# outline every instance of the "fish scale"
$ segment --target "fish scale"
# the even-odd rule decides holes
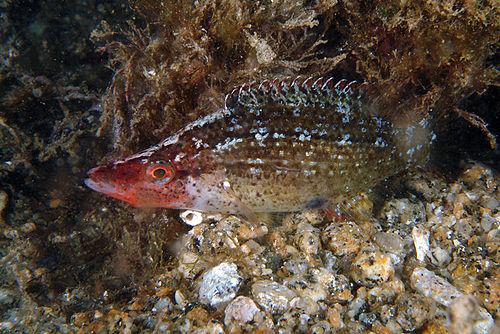
[[[89,187],[137,206],[180,208],[208,212],[228,213],[293,211],[343,201],[369,189],[382,180],[412,165],[425,162],[431,137],[427,129],[427,119],[408,127],[397,127],[381,115],[369,84],[363,83],[297,77],[271,81],[255,82],[235,89],[226,96],[225,107],[188,125],[157,145],[135,155],[92,169],[86,182]]]

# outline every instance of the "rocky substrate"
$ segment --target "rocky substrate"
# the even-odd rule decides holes
[[[256,238],[251,224],[235,216],[223,217],[199,217],[194,213],[182,214],[183,219],[196,226],[176,243],[176,260],[151,279],[128,304],[96,305],[95,309],[73,314],[69,320],[59,316],[57,310],[46,307],[33,307],[39,314],[38,326],[39,331],[86,332],[102,333],[117,331],[125,333],[144,332],[240,333],[245,332],[272,333],[333,333],[397,333],[418,331],[422,333],[489,333],[499,329],[500,275],[500,192],[499,181],[490,168],[471,162],[456,181],[448,183],[443,177],[426,172],[412,173],[404,181],[405,197],[388,200],[375,209],[371,196],[360,198],[353,204],[347,217],[331,219],[319,210],[299,212],[277,217],[269,215],[259,217],[266,223],[267,234]],[[16,329],[26,320],[19,309],[11,308],[6,313],[0,326],[3,330]],[[5,307],[15,298],[16,292],[8,289],[0,289],[0,303]],[[73,298],[74,292],[68,292],[67,299]]]

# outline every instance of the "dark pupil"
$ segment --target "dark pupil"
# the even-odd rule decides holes
[[[165,177],[166,176],[166,172],[164,168],[158,168],[153,171],[154,178],[155,177],[159,179],[161,179]]]

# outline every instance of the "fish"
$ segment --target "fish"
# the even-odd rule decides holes
[[[154,146],[125,158],[91,169],[84,182],[89,188],[128,203],[136,207],[162,207],[212,213],[249,215],[261,212],[289,212],[328,206],[350,200],[360,193],[369,190],[379,182],[412,166],[426,163],[431,139],[427,117],[412,125],[398,126],[390,121],[377,99],[371,84],[330,78],[288,77],[251,83],[234,89],[226,97],[223,107],[189,124]]]

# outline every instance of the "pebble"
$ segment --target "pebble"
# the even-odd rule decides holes
[[[325,300],[327,297],[327,292],[326,287],[322,284],[312,279],[311,280],[311,276],[306,274],[307,275],[295,275],[284,280],[284,284],[288,287],[292,289],[296,292],[301,296],[310,298],[315,301]]]
[[[443,267],[450,263],[451,259],[449,252],[445,250],[440,247],[435,247],[430,251],[429,256],[430,260],[432,264],[438,267]]]
[[[9,308],[14,302],[16,297],[16,295],[15,291],[5,288],[0,288],[0,306],[5,308]]]
[[[248,323],[254,320],[255,316],[260,312],[261,312],[253,300],[247,297],[243,296],[238,296],[233,300],[229,303],[225,310],[225,315],[224,322],[227,327],[234,322],[243,323]]]
[[[351,284],[348,278],[343,275],[331,273],[331,272],[324,268],[312,268],[308,273],[312,275],[315,281],[316,281],[322,286],[326,287],[328,293],[328,297],[333,299],[339,302],[343,302],[350,301],[353,297],[351,290]]]
[[[344,327],[344,323],[342,317],[342,310],[343,308],[341,304],[336,303],[329,307],[328,308],[326,312],[326,317],[333,330],[338,330]]]
[[[368,240],[359,227],[353,222],[344,222],[339,224],[335,223],[330,224],[322,233],[322,240],[335,256],[353,255],[357,254],[361,248],[362,244],[369,241]]]
[[[394,265],[397,265],[403,261],[406,254],[403,250],[404,246],[404,240],[397,234],[393,232],[377,232],[373,237],[374,242],[380,249],[382,251],[386,253],[390,256],[392,261]]]
[[[411,281],[412,287],[424,295],[445,306],[449,306],[453,301],[462,295],[454,286],[445,279],[424,268],[418,267],[413,270],[411,277]]]
[[[479,307],[476,301],[473,297],[469,296],[462,296],[450,304],[448,308],[448,315],[450,323],[450,332],[460,334],[469,334],[473,330],[473,326],[478,314]]]
[[[214,307],[217,307],[227,303],[233,299],[234,299],[242,283],[243,279],[238,273],[237,266],[233,263],[224,262],[204,273],[199,284],[199,298],[201,302],[208,304]]]
[[[180,309],[184,309],[187,305],[187,300],[183,293],[179,290],[176,290],[174,294],[174,299],[176,303]]]
[[[308,254],[317,254],[319,250],[321,245],[319,235],[319,230],[315,228],[311,225],[307,223],[302,222],[297,226],[297,230],[295,240],[297,247],[305,253]]]
[[[377,250],[375,251],[368,249],[360,252],[351,265],[351,276],[356,282],[356,283],[371,287],[388,280],[394,273],[394,267],[390,257]]]
[[[285,286],[273,281],[267,280],[261,280],[256,282],[252,285],[251,292],[258,304],[262,307],[268,312],[275,314],[283,313],[288,310],[290,301],[298,295],[296,293]]]
[[[153,312],[167,312],[172,310],[173,308],[173,304],[169,297],[163,297],[165,298],[160,298],[156,303],[152,309]]]
[[[397,313],[395,319],[398,324],[406,331],[413,331],[423,326],[426,321],[434,317],[436,310],[434,302],[427,298],[408,293],[404,293],[399,295],[395,302],[396,304]]]
[[[426,256],[429,251],[430,246],[429,241],[430,232],[426,229],[422,227],[418,226],[414,226],[412,230],[412,235],[416,252],[416,257],[420,262],[424,262]]]
[[[462,297],[466,297],[466,295],[462,293],[446,280],[443,278],[438,276],[434,273],[424,268],[415,268],[411,276],[411,283],[414,288],[425,296],[430,298],[443,305],[449,307],[453,302]],[[494,326],[494,321],[492,315],[482,308],[479,308],[478,313],[478,319],[474,324],[474,333],[489,333],[491,328]]]
[[[426,221],[426,210],[424,205],[420,202],[412,203],[409,199],[403,198],[405,199],[394,199],[386,203],[383,208],[381,214],[382,218],[391,224],[395,224],[399,223],[404,224],[414,223],[418,223]]]
[[[315,324],[310,328],[310,332],[314,334],[322,334],[331,333],[332,331],[332,327],[329,322],[328,322],[325,320],[321,320]]]

